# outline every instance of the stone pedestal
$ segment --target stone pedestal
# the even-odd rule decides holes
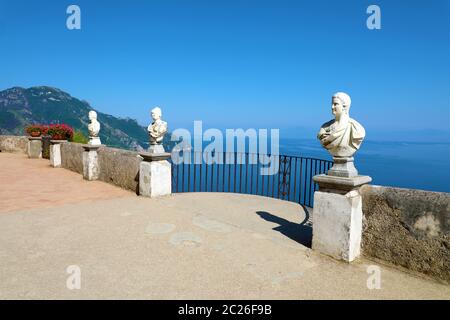
[[[164,154],[165,152],[164,148],[162,144],[151,144],[149,148],[148,149],[148,153],[159,154]]]
[[[101,147],[99,146],[87,145],[83,145],[84,150],[83,155],[83,178],[88,181],[97,180],[99,176],[100,170],[98,160],[98,155],[97,150]]]
[[[28,142],[27,151],[29,159],[30,158],[42,158],[42,138],[40,137],[28,137],[29,141]]]
[[[94,146],[99,146],[101,145],[101,141],[99,137],[95,137],[91,136],[90,135],[88,144]]]
[[[171,194],[171,164],[166,160],[170,157],[170,153],[139,153],[143,160],[140,164],[139,179],[139,195],[154,198],[152,197],[157,197]]]
[[[358,173],[356,168],[354,165],[354,158],[352,157],[340,157],[334,156],[333,159],[334,164],[332,168],[328,171],[328,175],[331,176],[345,177],[349,178],[350,177],[354,177],[358,176]]]
[[[66,140],[50,140],[50,165],[55,168],[57,168],[61,167],[61,143],[64,143],[68,141]]]
[[[319,184],[319,191],[315,191],[314,198],[313,223],[313,230],[312,249],[344,261],[350,262],[357,258],[360,254],[360,250],[362,233],[362,199],[358,188],[372,180],[369,176],[357,176],[348,178],[321,174],[312,178]]]

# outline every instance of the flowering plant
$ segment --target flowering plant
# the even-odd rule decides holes
[[[30,125],[25,128],[25,131],[28,135],[36,137],[46,134],[48,130],[48,126],[44,125],[38,125],[34,124],[36,125]]]
[[[51,136],[53,140],[72,140],[73,134],[74,134],[73,129],[69,126],[65,124],[51,124],[48,129],[47,134]]]

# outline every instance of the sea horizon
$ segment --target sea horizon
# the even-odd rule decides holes
[[[364,141],[360,149],[355,155],[355,165],[361,175],[368,175],[372,177],[372,184],[396,187],[419,189],[440,192],[450,192],[450,172],[448,169],[450,166],[450,142],[417,142],[368,140]],[[319,158],[321,159],[332,160],[332,158],[326,150],[322,148],[319,142],[315,139],[280,138],[280,154]]]

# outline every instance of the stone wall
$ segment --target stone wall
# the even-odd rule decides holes
[[[113,184],[118,186],[138,193],[139,189],[138,185],[139,179],[139,170],[141,159],[136,152],[113,148],[105,147],[101,147],[98,151],[98,156],[100,171],[99,180]]]
[[[377,258],[427,275],[450,283],[450,194],[417,190],[365,185],[361,190],[363,201],[363,215],[364,213],[362,248],[364,255]]]
[[[81,144],[68,142],[61,144],[61,167],[78,173],[83,175],[83,164],[82,160],[83,148]]]
[[[136,152],[102,146],[98,151],[98,158],[100,171],[99,180],[116,185],[123,188],[136,192],[138,191],[139,169],[141,158],[138,157],[138,153]],[[73,143],[62,143],[61,151],[62,163],[62,167],[74,171],[83,175],[83,165],[82,160],[83,148],[81,144]]]
[[[16,136],[4,135],[0,135],[0,151],[6,152],[19,153],[26,153],[27,149],[28,138],[25,136]]]

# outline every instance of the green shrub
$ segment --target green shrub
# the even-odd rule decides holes
[[[72,142],[84,144],[87,144],[89,140],[87,136],[81,131],[77,130],[75,130],[72,140]]]

